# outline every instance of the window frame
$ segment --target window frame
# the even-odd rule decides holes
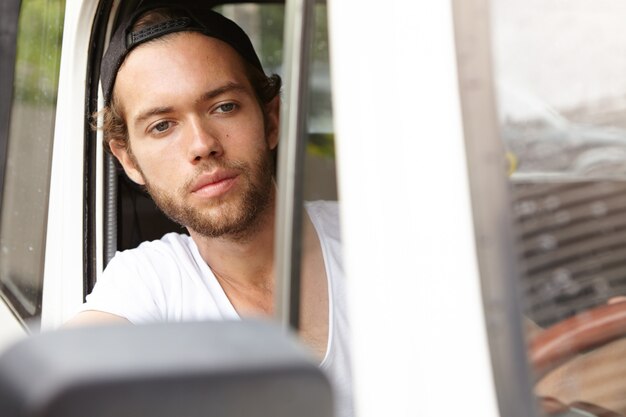
[[[510,207],[511,198],[507,178],[503,173],[503,161],[492,156],[505,154],[503,144],[499,136],[491,55],[491,40],[489,26],[488,0],[454,0],[452,4],[453,9],[459,88],[473,220],[475,231],[476,249],[492,369],[500,416],[525,417],[538,415],[537,403],[533,392],[523,327],[523,314],[521,305],[520,272],[515,255],[513,223]]]
[[[98,161],[98,147],[102,146],[99,140],[98,132],[92,128],[92,116],[98,109],[100,66],[107,42],[108,36],[107,27],[114,0],[103,0],[98,3],[95,19],[91,27],[90,48],[87,61],[85,90],[86,94],[84,126],[84,172],[83,193],[84,197],[83,212],[83,272],[83,299],[91,292],[98,276],[98,233],[104,233],[102,253],[106,257],[109,247],[107,239],[108,224],[105,219],[103,227],[99,229],[97,220],[98,204],[97,192],[99,192],[97,169],[100,163],[104,164],[104,183],[108,180],[111,169],[115,170],[114,166],[109,167],[106,154],[102,161]],[[107,192],[109,187],[105,186],[102,192],[104,196],[104,218],[107,219],[111,208]],[[116,206],[112,206],[112,210],[116,210]]]
[[[5,0],[0,5],[0,81],[4,87],[0,89],[0,211],[3,205],[2,204],[4,187],[4,181],[7,157],[7,152],[11,109],[13,94],[13,87],[17,46],[17,35],[21,0]]]
[[[285,3],[285,24],[283,44],[284,86],[283,102],[281,106],[279,148],[277,178],[278,187],[276,208],[277,218],[284,220],[276,223],[275,263],[276,270],[275,317],[283,326],[298,330],[300,311],[300,290],[304,163],[306,147],[305,139],[307,130],[308,111],[309,73],[311,57],[310,50],[313,39],[313,22],[315,1],[296,0]]]

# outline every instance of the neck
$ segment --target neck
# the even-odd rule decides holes
[[[229,284],[245,288],[249,287],[272,288],[274,271],[274,205],[270,204],[265,212],[261,213],[256,226],[252,233],[244,238],[227,236],[212,238],[201,235],[190,229],[190,234],[197,246],[202,257],[220,281],[228,281]]]

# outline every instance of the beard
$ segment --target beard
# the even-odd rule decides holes
[[[235,161],[212,160],[198,166],[193,176],[177,190],[171,191],[162,189],[150,183],[144,175],[146,189],[158,207],[172,220],[205,237],[212,238],[225,237],[231,240],[238,241],[245,240],[258,229],[264,219],[263,215],[267,210],[273,200],[273,163],[270,153],[264,153],[251,164]],[[186,198],[190,193],[191,185],[198,175],[221,168],[239,172],[237,188],[239,188],[202,205],[193,205],[186,202]]]

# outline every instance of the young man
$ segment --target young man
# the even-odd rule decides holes
[[[274,303],[274,234],[275,212],[274,158],[278,141],[280,77],[266,76],[246,34],[233,22],[214,12],[179,8],[172,3],[172,7],[141,11],[129,17],[114,34],[102,64],[102,82],[105,99],[103,114],[105,146],[117,159],[133,181],[145,187],[156,203],[168,216],[188,229],[190,236],[171,233],[157,241],[144,243],[137,248],[117,254],[109,264],[80,312],[70,323],[172,321],[240,318],[271,315]],[[336,204],[319,202],[307,204],[304,228],[300,336],[318,358],[333,382],[337,393],[338,415],[351,416],[350,380],[343,276]]]

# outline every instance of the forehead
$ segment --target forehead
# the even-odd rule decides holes
[[[195,32],[181,32],[164,36],[139,46],[129,53],[118,72],[114,88],[114,94],[118,102],[124,104],[131,97],[157,95],[173,95],[201,86],[208,89],[215,88],[226,82],[234,82],[249,86],[245,63],[242,57],[227,43]]]

